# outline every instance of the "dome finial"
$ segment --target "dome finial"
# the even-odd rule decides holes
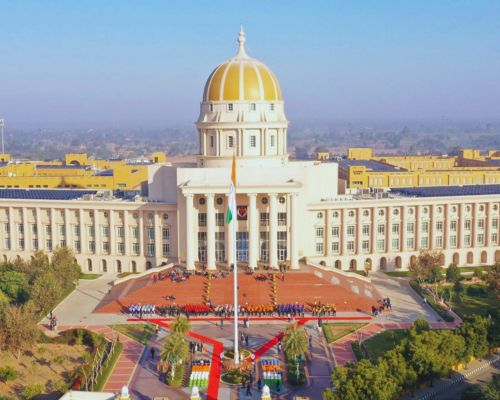
[[[237,55],[237,57],[247,57],[246,51],[245,48],[245,40],[246,42],[245,34],[242,24],[240,27],[240,30],[237,41],[238,41],[239,47]]]

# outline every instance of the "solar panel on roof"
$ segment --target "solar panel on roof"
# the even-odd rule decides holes
[[[467,196],[500,194],[500,184],[492,184],[488,185],[477,185],[455,186],[446,186],[424,187],[403,188],[391,189],[391,192],[414,197],[434,197],[457,196]]]
[[[72,200],[81,198],[85,195],[97,194],[97,191],[93,190],[68,190],[46,189],[0,189],[0,198],[5,199],[22,199],[45,200]]]
[[[406,170],[398,167],[386,164],[381,162],[370,160],[354,160],[344,159],[339,161],[339,165],[343,168],[346,169],[351,166],[364,166],[369,169],[373,171],[381,171],[379,172],[388,171],[406,171]]]

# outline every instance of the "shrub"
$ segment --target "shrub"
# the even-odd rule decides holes
[[[0,378],[3,382],[12,381],[16,379],[17,377],[17,373],[15,369],[13,367],[9,366],[5,366],[5,367],[0,368]]]
[[[450,264],[446,271],[446,280],[449,282],[455,282],[459,281],[461,277],[461,273],[460,270],[456,264]]]
[[[358,340],[351,342],[352,349],[356,358],[358,361],[364,358],[363,352],[361,348],[360,342]]]
[[[42,384],[32,384],[25,387],[21,390],[21,394],[23,398],[27,400],[31,400],[43,393],[43,389],[44,389]]]
[[[55,381],[52,386],[54,391],[64,394],[65,393],[68,391],[69,386],[65,381],[64,379],[60,379],[60,380]]]
[[[469,285],[466,291],[469,296],[474,297],[487,297],[487,292],[484,286],[478,285]]]
[[[413,325],[418,333],[425,331],[428,331],[430,328],[428,321],[422,318],[418,318],[414,321]]]

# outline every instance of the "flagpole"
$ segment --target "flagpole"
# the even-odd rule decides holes
[[[235,178],[234,187],[234,192],[235,208],[236,212],[232,221],[231,220],[232,225],[231,230],[233,246],[233,277],[234,309],[234,361],[235,365],[239,365],[239,347],[238,320],[238,287],[237,264],[237,245],[236,241],[237,223],[238,220],[237,215],[236,190],[236,180]],[[232,169],[234,169],[234,175],[236,168],[236,153],[233,156],[233,164]]]

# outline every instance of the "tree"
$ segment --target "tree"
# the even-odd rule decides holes
[[[160,355],[161,359],[168,362],[171,367],[171,376],[173,380],[175,373],[175,366],[183,361],[189,355],[189,350],[187,342],[183,334],[177,333],[172,333],[167,339],[164,344],[162,351]]]
[[[491,322],[486,318],[477,315],[473,315],[470,320],[463,323],[457,330],[457,334],[463,337],[465,342],[464,349],[464,361],[468,362],[471,357],[480,358],[484,357],[487,354],[489,346],[488,339],[488,333]]]
[[[188,319],[184,316],[180,315],[176,317],[176,319],[171,323],[170,327],[171,331],[177,333],[184,335],[190,330],[190,323]]]
[[[62,279],[61,283],[64,290],[69,288],[77,280],[79,276],[81,271],[80,267],[76,261],[73,251],[69,248],[59,248],[59,247],[54,250],[50,267],[51,271]]]
[[[51,272],[47,272],[42,275],[38,276],[34,281],[31,292],[31,297],[39,312],[45,309],[53,307],[56,301],[60,298],[62,291],[60,280]]]
[[[428,321],[422,318],[418,318],[414,321],[413,326],[418,334],[424,331],[428,331],[430,328]]]
[[[297,323],[287,328],[283,340],[283,348],[288,358],[293,359],[304,354],[308,348],[308,339],[307,334],[303,328],[298,328]]]
[[[1,273],[0,274],[0,290],[8,296],[11,302],[21,304],[25,302],[29,297],[29,284],[27,279],[25,275],[19,272],[13,271],[6,271]]]
[[[37,276],[46,272],[49,268],[49,259],[47,255],[44,251],[39,250],[34,253],[32,257],[29,261],[25,261],[21,259],[16,260],[13,265],[15,271],[25,274],[30,284],[33,283]]]
[[[425,280],[430,280],[432,283],[440,279],[441,279],[441,265],[442,253],[433,251],[421,250],[415,262],[411,264],[409,268],[412,273],[419,282],[423,282]]]
[[[38,339],[39,333],[34,316],[33,308],[30,303],[20,306],[10,305],[3,310],[0,322],[0,348],[5,351],[11,351],[18,359],[22,350],[27,350],[31,349]]]
[[[446,280],[449,282],[457,282],[459,281],[461,277],[461,273],[459,267],[455,264],[450,264],[446,271]]]
[[[500,301],[500,263],[497,262],[491,269],[488,273],[486,280],[491,291],[496,295],[497,299],[499,299]]]

